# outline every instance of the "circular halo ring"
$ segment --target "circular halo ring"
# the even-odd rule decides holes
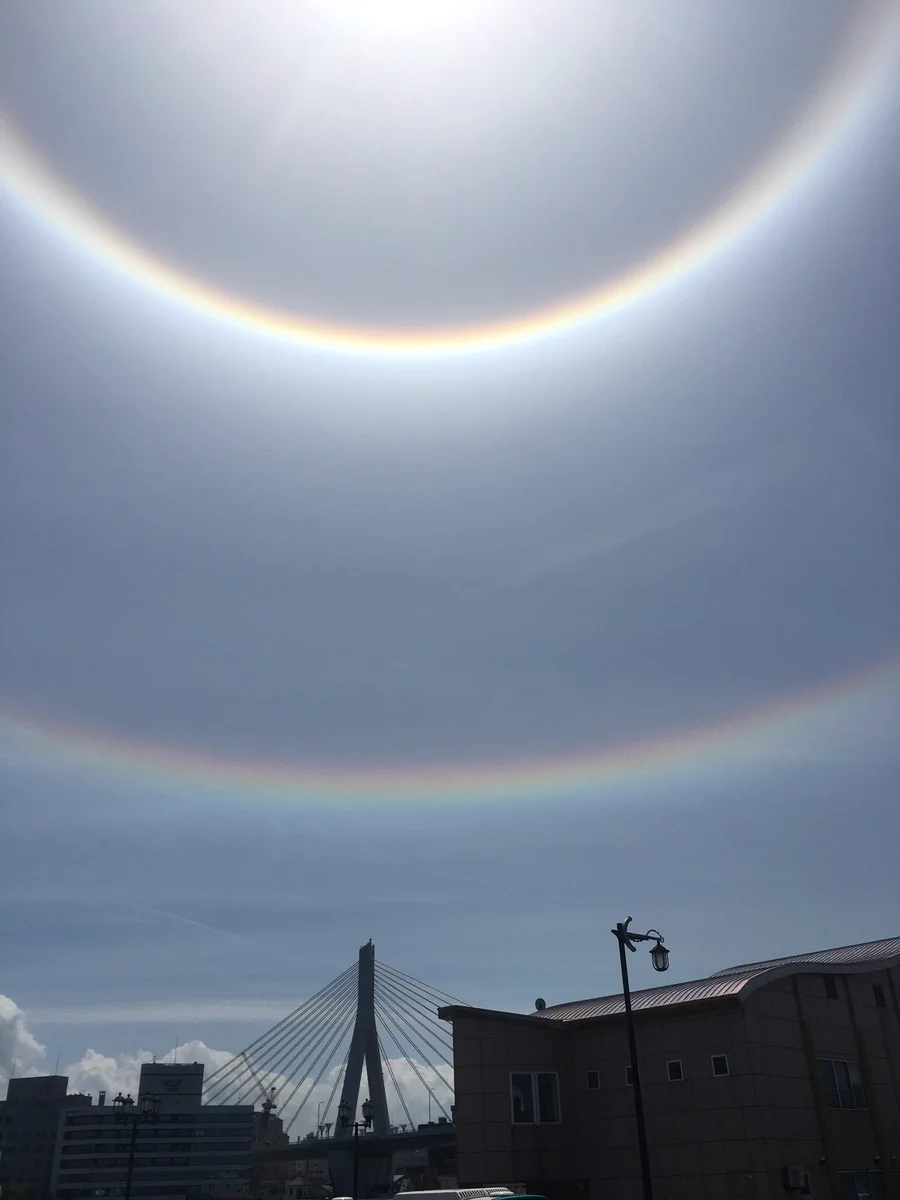
[[[872,703],[895,703],[900,683],[900,656],[896,652],[805,690],[775,699],[722,720],[587,751],[503,761],[344,766],[336,764],[224,756],[77,726],[33,713],[18,712],[11,705],[0,706],[0,744],[9,747],[9,762],[84,769],[181,794],[187,789],[200,794],[295,803],[396,803],[417,804],[575,798],[598,799],[602,794],[664,781],[667,787],[679,779],[719,778],[724,770],[786,757],[794,762],[805,737],[813,736],[818,756],[823,742],[832,745],[836,730],[855,717],[857,726],[869,727]]]
[[[206,283],[164,260],[122,232],[100,212],[71,190],[29,146],[10,119],[0,112],[0,177],[12,195],[56,230],[114,270],[159,296],[203,316],[309,350],[386,358],[421,357],[491,350],[520,344],[586,326],[649,297],[703,265],[774,212],[833,150],[890,75],[900,40],[900,3],[877,3],[868,18],[858,23],[821,88],[771,153],[718,207],[651,258],[645,259],[616,276],[550,306],[476,324],[400,328],[342,324],[261,304]]]

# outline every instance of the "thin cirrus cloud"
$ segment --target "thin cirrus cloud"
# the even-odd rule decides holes
[[[241,1000],[194,1000],[113,1005],[93,1005],[29,1008],[28,1021],[35,1025],[47,1024],[62,1025],[129,1024],[137,1022],[160,1023],[174,1023],[190,1021],[223,1022],[270,1019],[276,1021],[286,1016],[296,1005],[296,999],[245,999]]]

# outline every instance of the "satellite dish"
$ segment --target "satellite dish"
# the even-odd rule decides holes
[[[536,1011],[540,1012],[546,1009],[546,1001],[540,997],[535,1000],[534,1005]]]

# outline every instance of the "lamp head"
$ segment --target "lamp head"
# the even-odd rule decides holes
[[[659,972],[663,972],[667,970],[669,966],[669,950],[660,939],[653,947],[650,952],[653,969]]]

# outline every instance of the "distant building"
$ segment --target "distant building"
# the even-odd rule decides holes
[[[252,1162],[250,1194],[258,1200],[264,1200],[268,1197],[284,1196],[287,1183],[296,1175],[296,1165],[293,1161],[267,1158],[262,1155],[254,1155]],[[262,1151],[291,1143],[289,1135],[284,1132],[282,1119],[275,1114],[254,1112],[255,1137],[252,1149]]]
[[[35,1078],[14,1078],[9,1081],[6,1100],[0,1102],[0,1186],[6,1190],[7,1196],[21,1196],[30,1200],[45,1200],[50,1194],[52,1171],[60,1114],[67,1107],[90,1106],[91,1096],[67,1095],[68,1077],[55,1075]]]
[[[323,1158],[299,1160],[295,1163],[296,1177],[301,1181],[316,1187],[330,1184],[330,1171],[327,1156]]]
[[[160,1103],[158,1120],[138,1123],[132,1187],[132,1200],[198,1196],[221,1198],[249,1196],[251,1148],[254,1135],[254,1117],[252,1105],[204,1106],[201,1101],[204,1068],[202,1064],[151,1064],[142,1065],[138,1100],[145,1095],[158,1095]],[[105,1103],[66,1112],[61,1123],[52,1187],[54,1200],[83,1200],[124,1195],[131,1128],[116,1122],[113,1106]]]
[[[706,979],[634,992],[633,1001],[651,1171],[659,1200],[789,1200],[792,1193],[824,1200],[900,1200],[900,938],[728,968]],[[623,998],[616,995],[552,1006],[529,1015],[451,1005],[439,1014],[453,1024],[459,1186],[525,1181],[527,1190],[555,1200],[638,1200],[640,1177]]]
[[[287,1182],[285,1189],[286,1200],[319,1200],[326,1195],[326,1188],[330,1191],[330,1176],[319,1182],[313,1182],[303,1176],[299,1176]]]

